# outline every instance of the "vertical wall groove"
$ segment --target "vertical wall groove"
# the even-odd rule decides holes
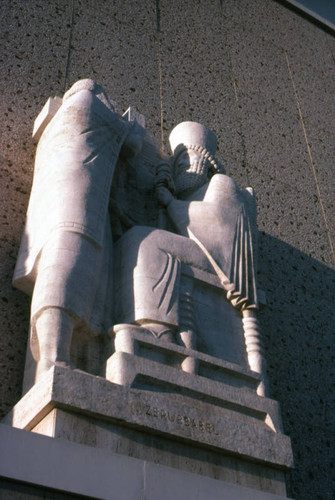
[[[292,84],[294,94],[297,108],[298,111],[302,129],[311,166],[315,183],[318,199],[320,206],[324,222],[331,253],[333,258],[333,262],[335,263],[335,255],[328,222],[321,193],[315,166],[315,163],[313,159],[309,142],[306,129],[305,123],[298,94],[287,52],[284,47],[283,51],[285,55],[289,76]]]

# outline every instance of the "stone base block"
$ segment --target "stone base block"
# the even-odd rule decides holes
[[[278,494],[285,495],[284,472],[293,465],[289,438],[281,433],[277,402],[257,396],[252,390],[245,388],[234,388],[221,382],[207,380],[202,377],[180,372],[171,367],[165,367],[151,360],[147,367],[151,373],[149,383],[143,366],[137,365],[141,387],[122,386],[78,370],[54,366],[17,404],[6,418],[5,423],[20,428],[108,450],[126,455],[241,484]],[[136,365],[136,356],[118,352],[118,357]],[[162,368],[167,368],[168,372],[163,373]]]

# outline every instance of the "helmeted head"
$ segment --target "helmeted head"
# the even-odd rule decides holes
[[[174,175],[177,194],[182,195],[199,188],[206,183],[213,173],[223,172],[223,170],[214,157],[217,146],[217,142],[215,134],[206,127],[200,123],[187,121],[179,124],[173,129],[169,137],[171,148],[174,155]]]
[[[81,79],[74,83],[70,89],[64,94],[63,99],[63,103],[72,96],[77,93],[83,90],[87,90],[90,91],[98,97],[107,107],[113,111],[115,111],[115,102],[111,101],[106,94],[100,84],[97,83],[91,79]]]

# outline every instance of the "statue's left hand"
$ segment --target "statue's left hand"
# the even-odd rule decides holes
[[[157,165],[155,180],[155,186],[156,188],[162,186],[166,187],[171,193],[175,193],[175,188],[171,172],[171,166],[169,160],[163,160],[162,162]]]
[[[166,187],[161,185],[157,185],[155,188],[155,192],[157,199],[162,206],[167,207],[174,198],[172,194]]]

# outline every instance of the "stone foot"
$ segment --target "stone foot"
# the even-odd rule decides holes
[[[39,381],[53,366],[59,366],[65,368],[74,369],[75,367],[71,363],[64,361],[53,361],[49,359],[40,359],[37,363],[36,367],[35,378],[35,383]]]
[[[148,323],[143,326],[132,324],[118,324],[113,326],[109,331],[110,337],[114,339],[114,346],[115,352],[125,352],[129,354],[138,355],[139,348],[137,339],[136,338],[136,332],[151,336],[160,341],[176,344],[175,333],[173,329],[158,323]]]

